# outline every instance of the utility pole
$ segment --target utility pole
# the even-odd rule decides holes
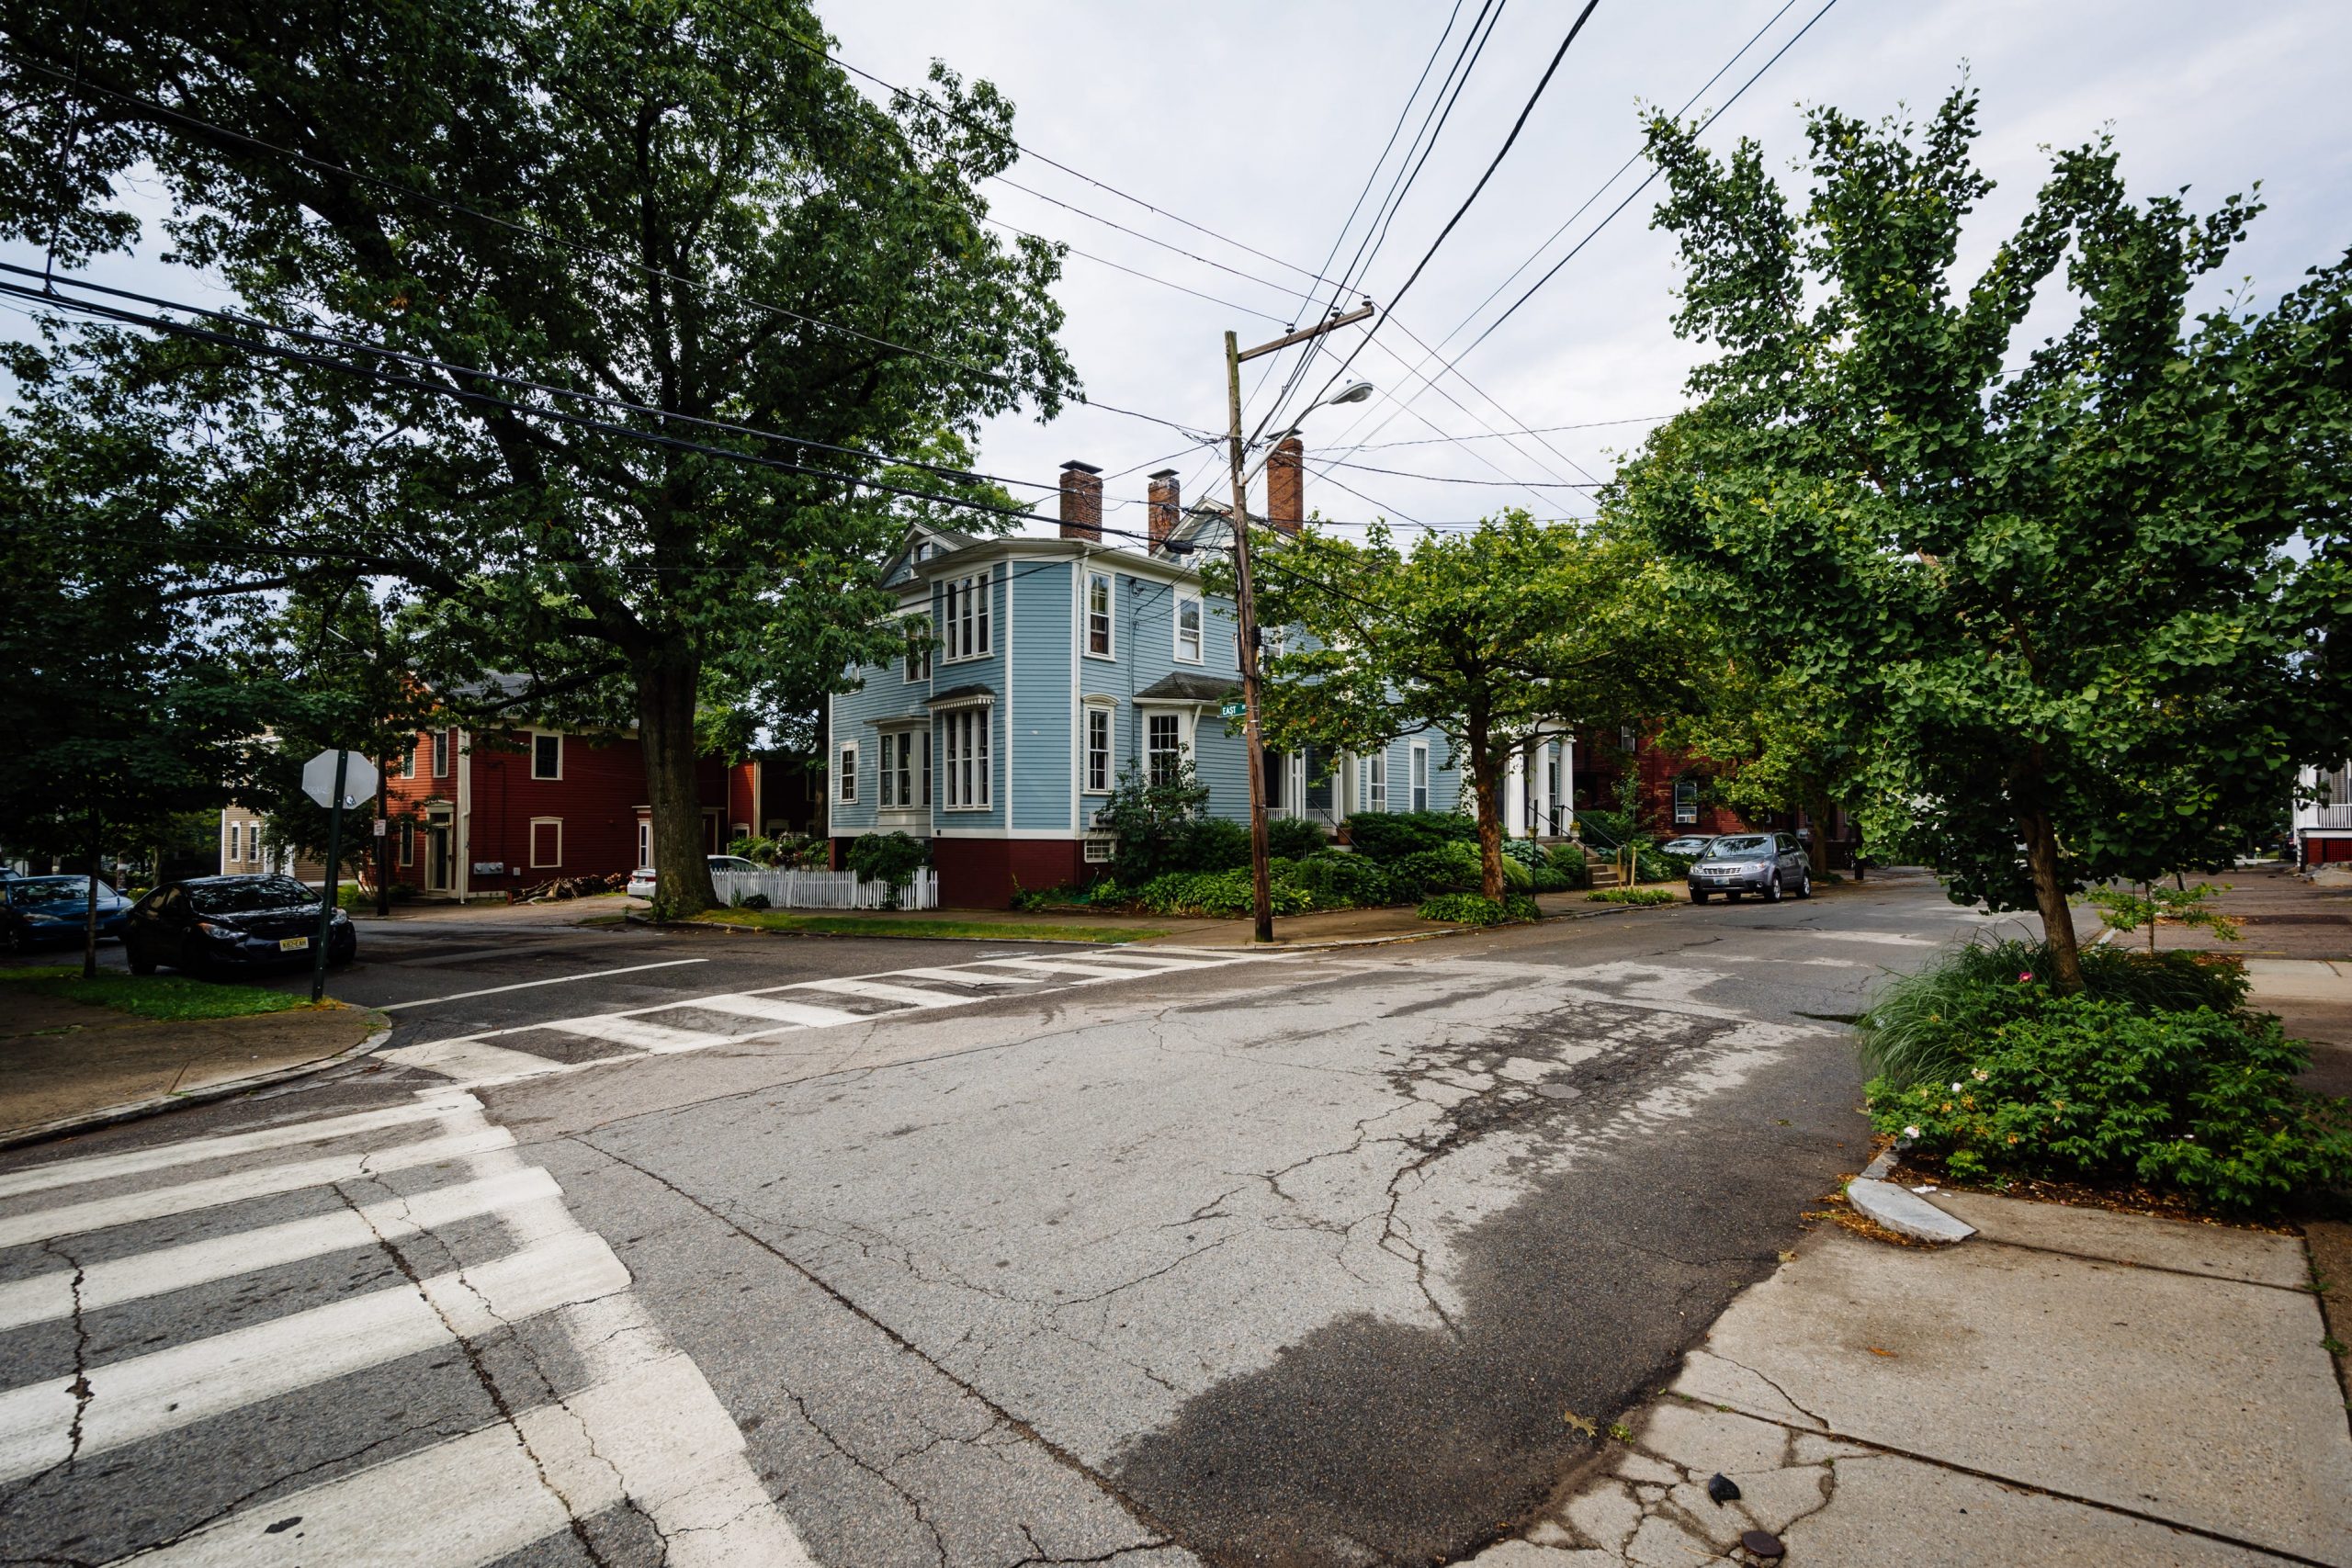
[[[1237,334],[1229,330],[1224,334],[1228,382],[1229,446],[1238,649],[1246,712],[1244,736],[1250,790],[1254,941],[1273,942],[1269,842],[1266,813],[1258,634],[1250,566],[1245,458],[1239,367],[1244,361],[1313,339],[1374,314],[1369,300],[1355,311],[1332,315],[1324,321],[1245,351],[1238,348]]]

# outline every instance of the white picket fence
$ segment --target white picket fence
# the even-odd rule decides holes
[[[766,897],[771,908],[852,911],[888,908],[889,887],[882,881],[862,880],[853,872],[781,869],[744,872],[713,870],[713,882],[720,901],[730,904],[757,893]],[[933,909],[939,906],[937,872],[929,868],[921,868],[899,889],[898,907],[906,909]]]

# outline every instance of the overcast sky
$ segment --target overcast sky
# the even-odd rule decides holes
[[[1301,318],[1299,268],[1320,270],[1448,19],[1451,0],[1227,0],[1081,5],[1054,0],[860,0],[826,9],[842,58],[893,81],[915,82],[934,56],[1007,92],[1028,148],[1265,254],[1252,254],[1026,158],[1011,178],[1261,280],[1234,276],[995,183],[993,216],[1225,302],[1215,304],[1072,254],[1060,287],[1068,346],[1091,398],[1218,431],[1224,425],[1223,332],[1262,342]],[[1349,461],[1439,479],[1337,469],[1308,481],[1308,504],[1329,517],[1464,521],[1515,503],[1549,516],[1583,511],[1580,491],[1465,482],[1604,477],[1646,426],[1595,423],[1673,412],[1692,352],[1671,334],[1673,247],[1647,224],[1659,187],[1652,186],[1484,344],[1432,389],[1407,370],[1425,357],[1413,342],[1464,344],[1645,175],[1637,164],[1480,317],[1476,309],[1636,151],[1638,103],[1679,107],[1782,7],[1781,0],[1601,0],[1499,171],[1354,367],[1382,392],[1370,405],[1320,411],[1305,426],[1311,460],[1347,443],[1427,442],[1345,454]],[[1722,118],[1710,143],[1753,136],[1782,172],[1803,152],[1801,105],[1828,103],[1867,117],[1930,109],[1965,73],[1982,95],[1980,159],[2000,186],[1977,217],[1962,265],[1979,265],[2033,197],[2052,145],[2076,145],[2111,128],[2135,195],[2188,186],[2199,210],[2260,181],[2267,211],[2224,276],[2268,299],[2352,243],[2352,7],[2339,3],[2195,5],[2159,0],[1838,0]],[[1510,3],[1361,289],[1383,302],[1397,288],[1504,139],[1579,7],[1565,0]],[[981,458],[990,470],[1049,481],[1073,457],[1104,468],[1109,499],[1140,500],[1147,472],[1185,440],[1164,427],[1080,408],[1041,428],[1032,417],[1003,417],[986,428]],[[1821,0],[1796,0],[1692,111],[1717,107],[1820,8]],[[1213,453],[1176,457],[1193,496],[1222,493]],[[1442,438],[1565,423],[1591,427],[1510,440]],[[1453,25],[1456,42],[1480,6],[1467,0]],[[1105,516],[1135,526],[1133,505]]]
[[[2269,208],[2210,296],[2243,286],[2259,303],[2352,244],[2352,8],[2339,0],[2220,6],[2164,0],[1838,0],[1815,22],[1823,0],[1601,0],[1498,174],[1351,369],[1380,389],[1366,405],[1319,411],[1305,425],[1311,464],[1355,463],[1310,476],[1306,500],[1328,519],[1462,523],[1515,504],[1549,517],[1589,510],[1580,488],[1643,438],[1645,420],[1677,410],[1692,351],[1672,336],[1673,246],[1647,225],[1659,187],[1645,192],[1450,376],[1414,340],[1456,352],[1642,180],[1646,164],[1616,175],[1638,146],[1637,104],[1715,109],[1812,21],[1709,133],[1714,146],[1753,136],[1800,197],[1803,105],[1829,103],[1869,118],[1929,110],[1965,73],[1982,95],[1980,160],[2000,186],[1977,216],[1962,263],[1977,266],[2032,199],[2052,146],[2077,144],[2111,129],[2135,194],[2187,187],[2199,210],[2259,182]],[[1059,288],[1069,350],[1091,398],[1207,432],[1225,424],[1223,333],[1261,343],[1308,316],[1306,272],[1343,272],[1363,226],[1346,222],[1409,100],[1402,147],[1422,121],[1415,81],[1444,39],[1432,88],[1481,6],[1478,0],[1197,0],[1081,4],[1054,0],[837,0],[823,10],[845,62],[911,85],[936,58],[1010,96],[1023,143],[1126,197],[1025,156],[1008,176],[1083,213],[995,182],[987,186],[994,218],[1074,245]],[[1355,291],[1386,304],[1496,152],[1577,11],[1569,0],[1513,0]],[[981,468],[1049,484],[1070,458],[1103,468],[1111,525],[1139,527],[1146,472],[1177,466],[1190,499],[1223,495],[1221,457],[1166,425],[1080,406],[1041,427],[1031,413],[993,420],[982,434]],[[1244,367],[1254,426],[1296,359],[1296,351]],[[99,269],[198,299],[201,282],[164,277],[150,259]],[[1318,388],[1338,361],[1323,358],[1304,384]],[[1491,431],[1580,426],[1500,440]],[[2054,306],[2033,322],[2035,339],[2059,321]],[[1333,335],[1343,352],[1364,338],[1354,327]],[[1086,213],[1165,241],[1148,243]],[[1481,301],[1533,261],[1481,314]]]

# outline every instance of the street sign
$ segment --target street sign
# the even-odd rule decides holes
[[[1245,718],[1247,714],[1247,702],[1242,698],[1229,698],[1223,701],[1220,705],[1220,715],[1223,719],[1230,720]]]
[[[303,768],[300,786],[307,796],[322,808],[331,808],[336,804],[333,795],[339,752],[330,748],[310,760]],[[340,753],[344,758],[344,795],[341,803],[345,809],[356,808],[361,800],[374,796],[378,784],[378,771],[373,763],[356,753]]]
[[[380,839],[386,837],[388,825],[384,818],[379,818],[372,822],[372,832],[374,837]]]

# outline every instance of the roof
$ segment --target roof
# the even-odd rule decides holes
[[[1135,700],[1215,702],[1238,694],[1241,689],[1239,682],[1227,678],[1178,671],[1170,674],[1135,694]]]
[[[935,693],[926,699],[927,705],[934,707],[953,703],[968,702],[981,697],[993,698],[997,694],[994,689],[983,683],[971,682]]]

